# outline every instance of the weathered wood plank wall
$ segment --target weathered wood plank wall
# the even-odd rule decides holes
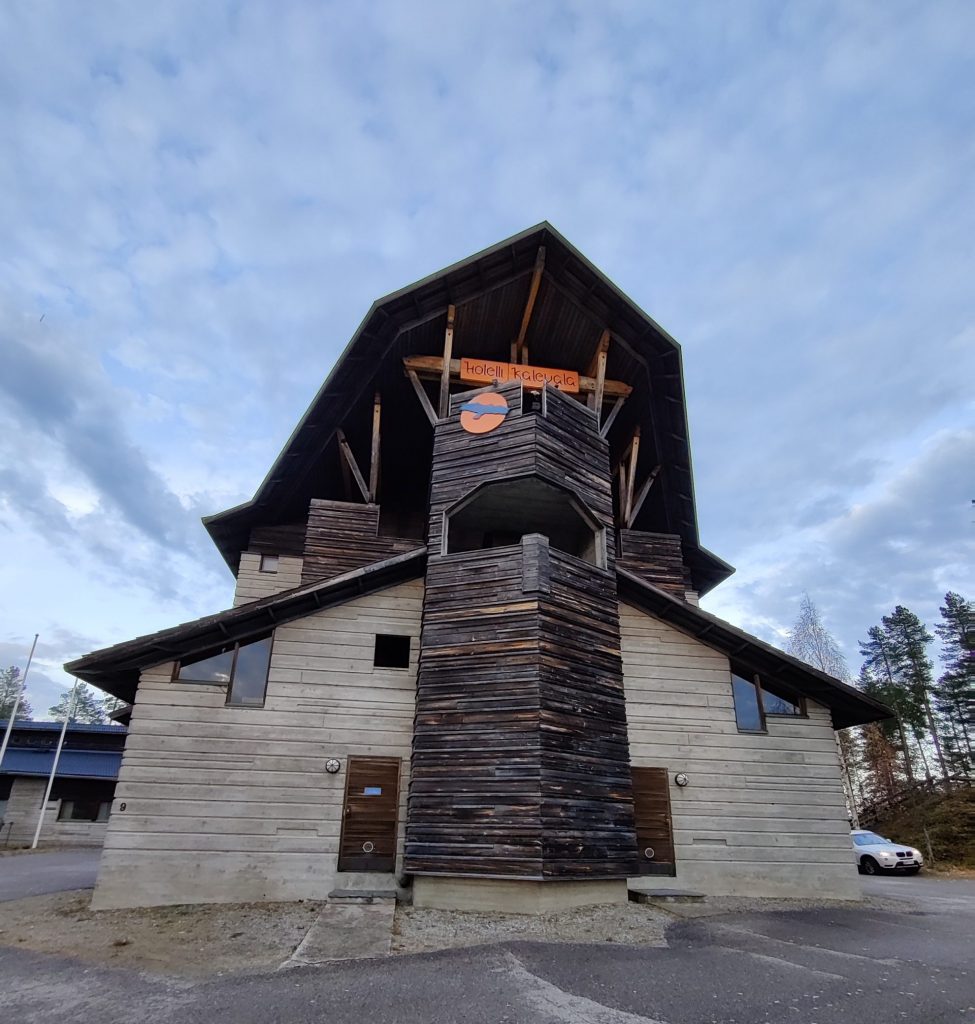
[[[688,592],[694,590],[690,572],[684,561],[680,535],[621,529],[619,533],[620,548],[619,566],[639,576],[655,586],[666,591],[683,600]]]
[[[728,657],[633,607],[621,605],[622,647],[630,750],[633,764],[667,768],[670,777],[677,873],[674,879],[656,878],[653,883],[719,894],[858,897],[859,885],[852,856],[842,784],[829,710],[809,701],[809,718],[768,718],[768,734],[738,733],[735,719]],[[673,786],[673,776],[683,770],[691,780],[686,788]]]
[[[417,539],[379,536],[380,506],[376,504],[360,504],[321,499],[311,499],[305,537],[301,582],[305,584],[337,575],[423,546]]]
[[[172,682],[171,662],[144,672],[138,689],[94,901],[95,907],[251,900],[323,899],[335,884],[346,767],[349,754],[401,757],[406,774],[411,739],[423,583],[412,581],[278,627],[275,632],[266,702],[263,708],[226,707],[224,686]],[[409,669],[373,668],[374,635],[378,632],[412,636]],[[340,774],[327,775],[323,763],[331,756],[343,761]],[[405,777],[400,804],[400,845],[405,817]]]
[[[610,551],[606,569],[551,549],[543,537],[527,536],[517,545],[443,555],[445,511],[483,484],[532,474],[576,493],[608,535],[613,522],[607,445],[598,434],[594,413],[565,395],[547,390],[542,411],[523,413],[521,387],[516,384],[498,388],[512,408],[501,427],[485,435],[466,434],[455,414],[435,427],[431,489],[429,548],[407,831],[406,869],[416,873],[559,879],[625,877],[633,868],[636,850],[627,754],[615,578]],[[453,415],[469,394],[451,397]]]

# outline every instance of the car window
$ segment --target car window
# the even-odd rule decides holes
[[[853,840],[856,845],[868,845],[883,844],[888,841],[873,833],[866,833],[853,836]]]

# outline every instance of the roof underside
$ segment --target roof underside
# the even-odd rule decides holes
[[[830,708],[834,727],[840,729],[892,718],[890,709],[851,686],[787,654],[694,605],[684,602],[653,586],[634,574],[622,569],[618,571],[620,599],[652,614],[708,646],[725,653],[737,663],[780,683]]]
[[[383,433],[383,486],[393,488],[397,472],[411,473],[418,436],[428,436],[430,430],[403,371],[402,358],[408,355],[442,356],[447,305],[456,305],[453,356],[508,360],[525,309],[537,253],[545,247],[545,268],[526,339],[531,365],[586,370],[604,328],[612,332],[606,376],[629,383],[634,389],[610,432],[611,455],[618,460],[638,423],[642,434],[638,481],[658,464],[663,468],[634,526],[680,534],[696,585],[703,593],[728,576],[732,568],[699,545],[679,345],[545,222],[374,303],[366,317],[251,501],[203,520],[228,564],[236,571],[240,551],[247,549],[251,527],[303,520],[311,497],[322,497],[323,483],[337,478],[339,469],[334,442],[336,428],[343,427],[354,449],[367,450],[373,392],[383,394],[383,421],[398,426]]]

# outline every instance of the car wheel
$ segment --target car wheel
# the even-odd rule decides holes
[[[881,871],[879,864],[874,858],[867,856],[861,859],[861,865],[863,873],[867,875],[879,875]]]
[[[906,868],[904,873],[908,875],[916,875],[920,872],[920,868],[915,866],[915,867]]]

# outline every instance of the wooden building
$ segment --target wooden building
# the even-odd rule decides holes
[[[65,668],[134,705],[94,906],[325,897],[333,889],[412,887],[417,905],[527,910],[626,899],[628,883],[756,895],[854,897],[859,893],[833,729],[887,717],[885,707],[698,608],[698,598],[733,572],[698,537],[679,346],[552,228],[544,223],[375,303],[251,501],[204,521],[237,580],[234,608],[85,656]]]

